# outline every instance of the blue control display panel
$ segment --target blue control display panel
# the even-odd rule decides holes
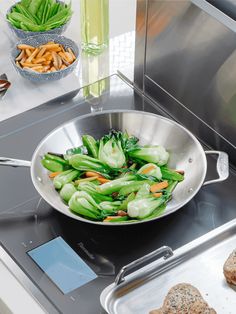
[[[95,273],[77,254],[63,239],[62,237],[58,237],[28,252],[29,255],[36,263],[47,275],[58,287],[64,294],[71,292],[71,291],[80,287],[91,281],[97,277]]]

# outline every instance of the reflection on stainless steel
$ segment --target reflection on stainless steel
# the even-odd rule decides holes
[[[0,93],[6,90],[10,87],[11,83],[10,82],[6,80],[0,79]]]
[[[11,85],[11,84],[7,79],[7,78],[6,74],[2,74],[1,76],[0,74],[0,99],[2,99]]]
[[[214,154],[218,155],[217,163],[217,167],[216,168],[219,178],[215,179],[212,179],[208,181],[205,181],[203,185],[205,186],[206,185],[223,181],[228,178],[229,174],[229,167],[228,156],[226,153],[217,151],[205,151],[205,155]],[[192,193],[192,189],[191,187],[191,191]]]
[[[0,216],[1,221],[4,221],[5,225],[7,223],[19,223],[19,221],[22,221],[27,219],[27,218],[31,219],[33,214],[35,213],[35,208],[37,208],[38,198],[38,196],[30,199],[9,209],[8,207],[6,210],[1,211]],[[18,208],[17,212],[16,209],[16,208]]]
[[[230,222],[176,250],[173,256],[165,261],[159,259],[127,276],[125,282],[118,286],[113,283],[102,292],[100,300],[104,308],[111,314],[118,314],[133,313],[142,314],[161,307],[165,297],[172,286],[184,282],[189,283],[198,288],[206,300],[218,313],[225,314],[233,313],[236,306],[235,292],[233,287],[227,284],[223,274],[223,266],[230,253],[235,249],[236,237],[236,221],[235,219]]]
[[[5,166],[22,167],[29,167],[31,166],[31,162],[29,161],[14,159],[12,158],[0,157],[0,165]]]
[[[171,248],[167,246],[164,246],[134,261],[129,264],[122,267],[115,280],[115,284],[118,285],[125,281],[125,273],[130,272],[132,269],[141,265],[148,262],[155,257],[160,256],[158,255],[163,255],[164,259],[166,259],[172,256],[173,254],[173,252]]]
[[[135,57],[134,78],[134,86],[139,89],[139,90],[144,91],[144,78],[145,74],[146,44],[146,36],[147,22],[148,4],[148,0],[137,0],[136,21],[136,27],[135,48]]]
[[[103,79],[109,76],[109,47],[102,53],[96,56],[94,55],[88,54],[85,52],[82,53],[82,85],[86,87],[83,88],[83,95],[87,101],[91,104],[91,111],[102,111],[102,104],[105,100],[104,101],[104,96],[106,99],[106,94],[109,93],[109,80]]]
[[[93,268],[97,275],[104,277],[109,276],[115,275],[115,265],[109,260],[106,257],[94,252],[86,247],[83,242],[79,242],[78,245],[81,250],[86,254],[89,259],[88,260],[88,264],[89,262],[91,263],[92,261]]]
[[[108,112],[86,115],[75,119],[59,127],[43,139],[35,151],[32,159],[31,174],[31,178],[36,189],[39,193],[51,206],[69,217],[89,223],[104,225],[110,225],[110,223],[91,221],[76,215],[69,211],[67,206],[62,202],[60,197],[52,184],[47,171],[42,167],[41,160],[41,156],[50,151],[63,152],[72,147],[70,136],[75,137],[81,142],[81,136],[88,133],[97,138],[98,138],[109,132],[110,129],[115,129],[125,131],[138,137],[142,145],[147,144],[154,144],[163,145],[170,153],[170,158],[168,164],[172,169],[183,169],[185,172],[185,180],[179,184],[173,192],[173,196],[162,216],[154,218],[155,220],[172,213],[182,207],[191,200],[201,187],[205,179],[207,168],[207,163],[205,153],[201,145],[195,137],[187,130],[175,122],[161,116],[143,112],[135,111],[106,111]],[[225,180],[229,176],[227,154],[222,152],[216,152],[219,156],[217,164],[218,178],[209,183]],[[118,223],[112,223],[113,226],[121,224]],[[142,223],[145,221],[139,221],[134,223]],[[70,134],[71,128],[75,131]],[[155,135],[158,134],[158,143]],[[42,179],[40,182],[38,176]]]
[[[177,119],[210,145],[218,150],[227,149],[230,153],[230,160],[236,165],[236,156],[231,153],[236,144],[236,113],[235,109],[236,95],[235,87],[236,75],[236,56],[235,52],[236,44],[236,22],[216,8],[204,0],[186,0],[182,1],[176,0],[171,1],[165,0],[161,1],[155,0],[139,0],[137,10],[136,54],[135,75],[135,85],[153,99],[158,102]],[[201,119],[206,125],[205,131],[200,127]],[[146,42],[146,51],[140,47]],[[140,29],[138,20],[142,21]],[[145,18],[147,18],[145,31]]]

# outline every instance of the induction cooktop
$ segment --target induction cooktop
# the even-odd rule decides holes
[[[48,313],[85,314],[104,313],[99,300],[101,291],[114,280],[121,267],[163,245],[167,245],[174,249],[179,247],[236,217],[236,194],[234,190],[236,183],[236,175],[231,168],[229,179],[224,182],[202,187],[197,195],[186,205],[175,213],[160,220],[137,225],[107,227],[87,224],[70,218],[61,214],[48,205],[38,194],[31,183],[30,172],[29,168],[0,167],[0,238],[2,247],[4,251],[5,261],[16,276],[37,299]],[[94,93],[94,88],[86,87],[67,94],[26,112],[0,123],[0,150],[2,156],[30,160],[35,148],[42,138],[59,125],[76,117],[96,111],[121,109],[140,110],[150,112],[169,117],[161,105],[153,102],[140,94],[118,76],[114,75],[105,79],[102,83],[103,89],[99,94]],[[209,156],[207,177],[212,178],[216,177],[216,160]]]

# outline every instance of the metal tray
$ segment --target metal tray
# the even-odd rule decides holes
[[[234,286],[227,284],[223,274],[223,265],[228,256],[236,247],[236,218],[230,222],[216,229],[180,248],[173,252],[169,247],[163,247],[123,267],[117,276],[115,282],[103,290],[100,297],[101,304],[109,314],[148,314],[151,310],[156,309],[162,306],[164,299],[171,287],[179,283],[189,283],[198,288],[206,301],[216,310],[218,314],[236,314],[236,290]],[[160,258],[126,276],[125,273],[158,255],[164,255],[164,259]]]

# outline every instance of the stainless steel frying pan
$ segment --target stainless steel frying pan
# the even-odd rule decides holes
[[[170,159],[168,164],[171,168],[185,171],[185,178],[183,182],[179,183],[174,191],[172,200],[169,202],[165,211],[161,216],[153,219],[159,219],[176,211],[190,201],[203,185],[219,182],[224,180],[229,176],[228,154],[218,151],[204,151],[201,145],[194,135],[190,133],[187,129],[175,122],[161,116],[149,113],[137,111],[109,111],[102,113],[91,114],[79,117],[62,125],[50,133],[40,142],[33,155],[32,162],[0,157],[0,165],[15,166],[22,166],[31,167],[31,176],[33,184],[40,195],[54,208],[60,212],[72,218],[89,223],[105,225],[111,225],[110,223],[94,222],[73,214],[61,200],[59,195],[48,176],[47,170],[43,168],[40,161],[42,156],[49,151],[63,153],[69,148],[78,146],[82,144],[81,137],[85,134],[89,134],[97,138],[101,137],[112,129],[126,131],[130,134],[137,136],[140,140],[140,144],[159,144],[164,146],[170,153]],[[210,181],[204,182],[207,169],[207,163],[206,154],[217,154],[218,156],[216,169],[218,174],[218,178]],[[112,226],[117,225],[125,225],[128,223],[112,223]],[[142,223],[142,221],[136,223]]]

